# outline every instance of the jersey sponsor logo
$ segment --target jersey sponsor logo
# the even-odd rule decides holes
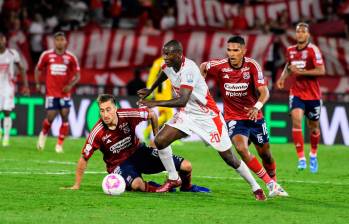
[[[90,156],[89,155],[92,149],[92,146],[90,144],[86,144],[84,151],[84,153],[86,156]]]
[[[247,92],[231,92],[227,91],[226,94],[226,96],[233,97],[240,97],[247,96]]]
[[[122,150],[131,146],[132,145],[131,138],[132,140],[131,136],[129,136],[125,138],[112,145],[110,148],[110,151],[115,154],[116,153],[118,153]]]
[[[294,60],[296,61],[292,61],[291,64],[291,65],[295,65],[296,67],[297,68],[302,69],[306,67],[306,62],[302,60]]]
[[[224,86],[225,90],[234,92],[239,91],[243,91],[247,90],[248,86],[248,83],[225,83]]]
[[[250,73],[248,72],[244,72],[243,74],[243,78],[247,80],[248,79],[250,79]]]
[[[230,68],[224,68],[220,71],[227,73],[231,72],[234,70]]]
[[[51,74],[54,75],[66,75],[67,67],[65,64],[51,64],[50,66]]]

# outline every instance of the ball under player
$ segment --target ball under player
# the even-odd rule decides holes
[[[267,101],[269,97],[269,93],[260,65],[253,59],[245,56],[246,51],[245,42],[243,38],[239,36],[233,36],[227,40],[227,58],[202,63],[200,67],[201,72],[204,76],[208,75],[214,78],[219,84],[223,99],[224,111],[224,118],[228,128],[231,140],[242,159],[253,172],[265,182],[270,192],[270,196],[275,196],[271,194],[283,196],[289,195],[276,183],[276,163],[271,154],[268,134],[266,124],[263,117],[261,109]],[[249,152],[249,140],[254,143],[258,153],[263,162],[263,167],[254,155]]]
[[[152,174],[159,173],[165,170],[164,166],[159,158],[157,150],[149,147],[139,141],[135,133],[136,127],[140,122],[150,120],[155,135],[158,131],[158,120],[156,114],[151,110],[146,108],[128,109],[117,109],[115,100],[113,96],[108,94],[102,94],[97,99],[101,119],[99,120],[91,131],[82,150],[82,156],[78,162],[76,173],[75,184],[67,189],[79,189],[85,169],[89,160],[95,151],[99,149],[103,154],[103,159],[106,164],[107,172],[120,174],[124,179],[126,183],[126,189],[131,190],[147,192],[157,192],[160,185],[153,182],[147,182],[143,180],[142,174]],[[179,156],[172,156],[177,171],[183,182],[180,190],[188,192],[210,192],[210,189],[191,184],[191,177],[192,167],[190,162]]]
[[[321,53],[318,47],[311,43],[310,40],[309,26],[305,23],[299,23],[296,27],[296,38],[297,44],[289,47],[287,50],[287,63],[277,83],[278,88],[283,89],[285,81],[291,75],[295,77],[295,80],[292,84],[290,91],[289,103],[290,107],[290,112],[292,120],[292,134],[298,157],[298,169],[303,170],[307,168],[306,159],[304,153],[304,141],[302,131],[302,120],[305,114],[307,118],[307,125],[310,131],[310,141],[311,145],[310,156],[310,171],[315,174],[318,170],[317,151],[320,138],[320,133],[319,124],[321,105],[322,105],[320,88],[317,77],[325,75],[325,68]]]
[[[39,75],[44,74],[46,77],[46,95],[45,106],[47,114],[43,122],[43,126],[38,138],[37,147],[38,150],[44,150],[46,139],[52,123],[57,114],[59,113],[62,119],[62,123],[59,132],[58,140],[55,149],[57,153],[63,153],[63,142],[65,137],[69,131],[68,117],[71,104],[71,94],[73,86],[80,80],[80,69],[77,58],[70,52],[66,50],[67,42],[64,32],[58,32],[54,34],[54,48],[43,52],[35,69],[35,78],[37,91],[40,91]]]
[[[168,100],[172,98],[172,89],[170,80],[167,80],[164,82],[158,87],[154,90],[152,95],[153,99],[158,100]],[[157,59],[156,59],[151,67],[146,85],[148,89],[151,88],[152,84],[157,80],[158,75],[161,71],[161,66],[163,63],[163,58],[161,57]],[[171,119],[174,113],[173,108],[163,107],[158,107],[159,116],[158,117],[158,122],[160,127],[164,124],[170,119]],[[149,124],[145,130],[144,133],[144,137],[147,141],[150,137],[151,132],[152,128],[150,124]]]
[[[193,132],[200,136],[204,140],[217,150],[219,154],[226,163],[237,171],[251,186],[257,200],[265,200],[266,198],[263,191],[258,184],[252,175],[244,162],[239,160],[233,153],[231,149],[232,145],[222,116],[216,104],[210,94],[204,79],[201,75],[198,66],[191,60],[183,56],[183,50],[180,42],[173,40],[165,44],[162,50],[164,61],[160,75],[151,88],[139,90],[138,93],[141,99],[138,103],[150,108],[158,106],[180,108],[179,112],[168,122],[166,123],[156,136],[154,142],[159,151],[160,158],[169,174],[168,179],[161,187],[161,191],[167,191],[172,188],[180,186],[182,182],[176,171],[172,157],[172,151],[170,144],[177,140],[188,136]],[[144,98],[148,96],[160,84],[169,78],[177,96],[169,100],[145,100]]]
[[[27,78],[25,71],[20,61],[20,57],[18,53],[15,49],[6,48],[6,36],[2,33],[0,33],[0,112],[4,112],[4,133],[2,141],[2,144],[4,147],[9,146],[10,131],[12,126],[12,121],[10,115],[15,106],[14,99],[15,101],[15,71],[16,69],[20,71],[23,81],[24,85],[23,92],[24,95],[29,95],[29,90]],[[0,140],[2,136],[1,124],[0,120]]]

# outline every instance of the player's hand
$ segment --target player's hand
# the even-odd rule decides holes
[[[72,87],[71,85],[66,85],[63,89],[64,94],[65,93],[69,93],[71,91]]]
[[[137,103],[138,106],[144,106],[149,108],[156,107],[157,105],[157,101],[152,100],[148,100],[140,99]]]
[[[59,189],[64,190],[79,190],[80,188],[81,187],[75,184],[73,186],[67,187],[62,187]]]
[[[295,65],[290,65],[288,68],[293,74],[297,75],[301,75],[302,73],[301,74],[301,69],[297,68],[297,66]]]
[[[277,88],[281,89],[285,88],[284,87],[285,80],[282,79],[278,79],[276,83]]]
[[[248,111],[247,114],[250,120],[252,120],[256,122],[257,121],[258,113],[258,109],[256,107],[248,108],[245,107],[244,109]]]
[[[25,97],[26,96],[30,96],[30,91],[29,87],[25,86],[24,88],[23,86],[22,93]]]
[[[138,90],[137,93],[138,96],[143,99],[149,95],[151,93],[149,89],[145,88]]]

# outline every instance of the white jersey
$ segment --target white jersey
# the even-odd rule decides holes
[[[15,63],[19,63],[20,59],[19,55],[17,51],[13,49],[7,49],[1,54],[0,55],[0,88],[4,90],[14,90],[15,72]]]
[[[170,80],[173,88],[177,95],[179,94],[181,88],[187,88],[192,89],[191,95],[185,107],[180,110],[184,112],[194,116],[199,119],[203,118],[204,119],[208,117],[216,117],[220,112],[209,92],[209,90],[204,78],[201,74],[199,69],[195,62],[187,58],[183,57],[183,61],[180,70],[176,73],[172,67],[167,67],[165,63],[162,66],[162,70],[167,76]]]

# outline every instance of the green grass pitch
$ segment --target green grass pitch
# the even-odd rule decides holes
[[[291,196],[287,198],[278,198],[270,199],[265,202],[255,201],[249,187],[235,172],[225,165],[212,148],[206,147],[202,142],[186,143],[182,146],[174,146],[174,153],[183,156],[193,163],[193,183],[209,187],[213,192],[209,194],[191,193],[178,193],[155,194],[135,192],[127,192],[120,196],[108,196],[103,194],[101,184],[105,171],[100,152],[96,152],[89,162],[88,168],[79,191],[60,190],[60,187],[72,185],[74,181],[76,163],[79,158],[84,139],[69,139],[65,141],[65,154],[55,154],[54,149],[55,139],[49,138],[44,152],[38,152],[35,148],[36,138],[28,137],[12,137],[11,146],[7,148],[0,147],[0,223],[50,223],[118,223],[123,224],[154,223],[200,223],[261,223],[276,224],[345,223],[349,223],[349,171],[348,166],[349,148],[345,146],[327,146],[321,145],[319,151],[319,172],[312,175],[308,169],[302,172],[296,171],[296,156],[293,145],[272,145],[273,154],[277,162],[277,171],[279,182]],[[165,173],[145,177],[146,180],[154,180],[162,183],[165,178]],[[265,185],[259,180],[260,185],[265,189]],[[255,153],[254,149],[250,150]]]

